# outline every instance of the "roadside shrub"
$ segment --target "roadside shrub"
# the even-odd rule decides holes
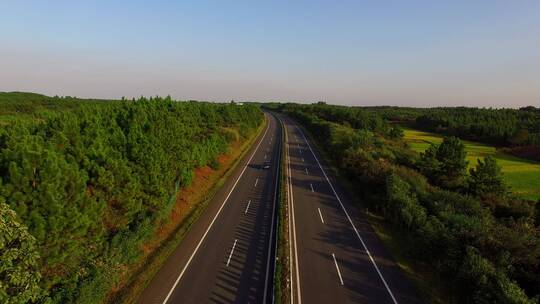
[[[426,212],[419,204],[415,195],[411,190],[410,185],[393,173],[387,177],[386,185],[387,201],[386,214],[391,215],[395,222],[403,226],[409,230],[417,229],[423,226],[426,220]]]
[[[473,247],[467,247],[465,251],[465,255],[457,276],[459,279],[459,288],[462,292],[461,297],[463,302],[468,303],[513,303],[517,304],[532,303],[536,302],[529,299],[522,290],[503,273],[496,270],[490,262],[480,256],[477,250]]]
[[[220,168],[220,164],[217,158],[212,158],[214,159],[211,159],[208,165],[209,165],[209,167],[215,170],[216,170]]]

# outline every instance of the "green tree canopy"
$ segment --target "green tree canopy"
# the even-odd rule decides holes
[[[395,126],[391,128],[389,132],[389,136],[392,138],[402,138],[404,136],[404,132],[403,129],[397,126]]]
[[[168,219],[175,202],[176,193],[183,187],[189,185],[197,167],[210,166],[217,168],[217,156],[226,152],[232,140],[244,140],[252,135],[263,122],[263,113],[253,105],[238,106],[227,104],[199,102],[176,102],[169,97],[116,101],[104,101],[0,93],[0,137],[0,200],[4,202],[16,213],[18,222],[27,227],[40,257],[33,265],[42,274],[38,285],[46,291],[52,303],[100,303],[130,265],[138,261],[142,254],[142,245],[154,235],[157,227]],[[10,273],[20,273],[24,263],[12,263],[7,257],[2,259],[2,281]],[[17,289],[7,286],[4,293],[4,297],[10,296]],[[238,137],[231,137],[226,130],[233,131]]]
[[[16,214],[7,204],[0,202],[0,303],[34,303],[44,298],[45,294],[39,285],[41,277],[38,267],[38,263],[39,255],[36,248],[36,241],[34,237],[28,233],[27,228],[18,221]]]
[[[470,171],[469,184],[468,182],[469,191],[475,195],[481,196],[487,194],[491,194],[502,195],[506,193],[507,189],[502,177],[501,169],[494,158],[488,155],[484,160],[478,159],[478,162],[475,168],[471,168]]]
[[[431,145],[425,152],[421,154],[421,160],[419,166],[422,172],[436,184],[446,188],[457,188],[463,185],[466,174],[467,163],[465,147],[459,138],[453,137],[445,137],[443,141],[440,145]]]

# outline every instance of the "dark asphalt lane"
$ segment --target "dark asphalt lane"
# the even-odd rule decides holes
[[[252,147],[235,171],[215,196],[201,216],[193,225],[179,246],[168,259],[162,269],[157,273],[139,299],[138,303],[256,303],[272,302],[274,257],[276,201],[280,151],[282,141],[281,127],[272,115],[266,114],[268,121],[268,127],[261,139]],[[266,161],[272,164],[268,170],[261,167]]]
[[[414,290],[386,250],[357,206],[353,206],[351,199],[339,187],[332,176],[328,176],[329,170],[321,170],[325,167],[321,158],[314,149],[313,145],[309,145],[301,129],[290,119],[284,116],[280,116],[285,125],[287,141],[285,148],[288,153],[288,162],[292,193],[293,227],[293,242],[296,246],[296,262],[292,273],[298,273],[298,277],[292,278],[295,303],[421,303]]]

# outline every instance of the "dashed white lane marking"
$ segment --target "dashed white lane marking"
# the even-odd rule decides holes
[[[302,158],[302,162],[304,162],[304,158]]]
[[[251,200],[249,200],[247,206],[245,210],[245,212],[246,214],[248,210],[251,202]]]
[[[265,161],[267,157],[267,154],[265,154],[264,157]]]
[[[232,248],[229,256],[228,259],[226,266],[228,267],[232,256],[236,245],[237,244],[237,240],[236,238]]]
[[[256,180],[254,186],[255,187],[257,187],[258,182],[259,178],[256,178]]]
[[[312,183],[310,183],[311,191],[314,192],[314,189]]]
[[[337,271],[341,285],[345,285],[344,284],[340,271],[339,267],[337,263],[337,261],[335,257],[334,253],[332,253],[332,256],[334,260]]]
[[[183,276],[186,270],[189,266],[192,260],[198,251],[206,236],[212,227],[214,223],[224,207],[239,181],[248,167],[248,165],[251,161],[261,145],[269,129],[269,126],[267,126],[262,137],[259,141],[251,155],[244,166],[229,192],[225,198],[217,212],[214,216],[212,220],[192,253],[189,258],[187,262],[173,284],[165,298],[161,304],[166,304]]]
[[[320,208],[316,208],[318,209],[318,212],[320,216],[321,221],[324,225],[324,221]]]
[[[329,179],[313,150],[307,139],[304,134],[300,131],[308,147],[315,159],[318,165],[331,188],[334,194],[346,216],[352,227],[354,231],[361,243],[371,262],[379,276],[390,296],[394,304],[398,304],[398,303],[393,294],[388,284],[382,274],[362,237],[360,235],[358,231],[336,191]]]
[[[306,175],[309,175],[308,170],[309,169],[305,168]]]

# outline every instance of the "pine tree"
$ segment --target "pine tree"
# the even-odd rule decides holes
[[[478,162],[475,168],[470,168],[469,186],[469,191],[475,195],[481,196],[487,194],[503,195],[506,193],[507,189],[502,177],[501,169],[494,158],[488,155],[484,160],[478,159]]]
[[[463,184],[467,166],[465,146],[458,137],[451,137],[445,137],[443,141],[439,146],[436,153],[436,158],[439,162],[440,166],[437,179],[440,185],[447,188],[457,188]]]

